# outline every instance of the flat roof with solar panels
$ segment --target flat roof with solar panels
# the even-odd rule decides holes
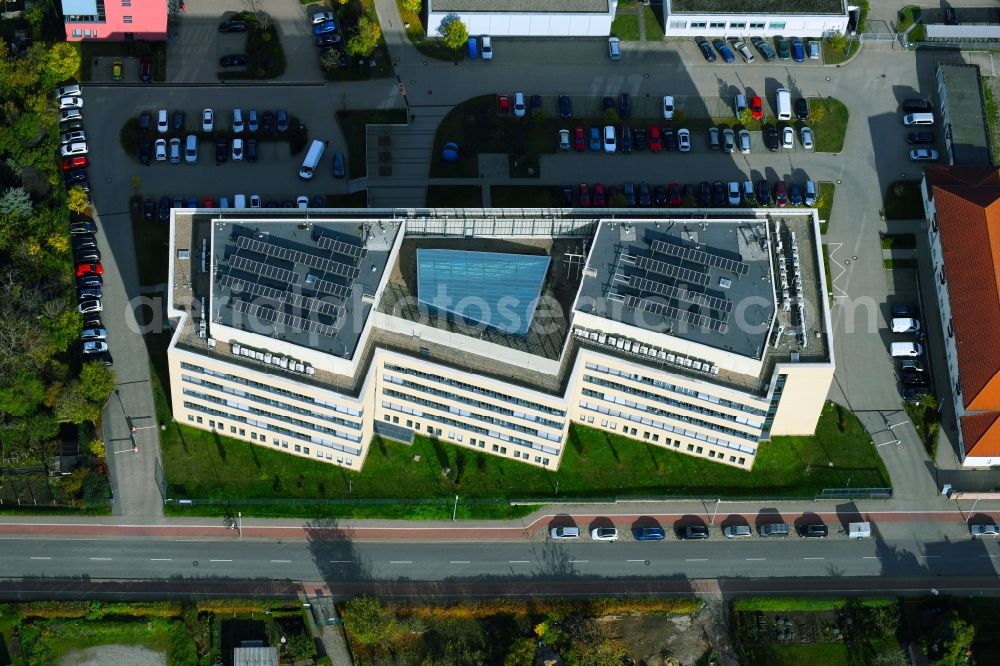
[[[594,241],[577,304],[577,310],[755,359],[763,358],[776,310],[767,232],[764,224],[753,220],[737,222],[685,220],[681,221],[605,221],[601,224]]]
[[[211,318],[217,323],[345,357],[353,355],[371,308],[370,302],[385,270],[391,247],[383,235],[373,234],[356,222],[334,221],[295,225],[249,220],[216,221],[214,226]]]

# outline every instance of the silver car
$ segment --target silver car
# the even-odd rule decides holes
[[[690,133],[688,129],[682,128],[677,131],[678,150],[681,152],[688,152],[691,150]]]
[[[105,340],[107,337],[107,331],[103,328],[93,328],[89,329],[84,329],[81,333],[81,339],[85,341],[98,340]]]
[[[88,341],[83,343],[82,348],[83,354],[87,355],[100,353],[108,351],[108,346],[106,342],[100,341]]]
[[[722,151],[728,153],[734,152],[735,144],[735,132],[730,128],[725,128],[722,133],[723,139]]]
[[[970,532],[973,537],[984,537],[988,536],[995,537],[1000,536],[1000,530],[996,524],[992,523],[984,523],[980,524],[976,524],[970,525]]]
[[[611,527],[599,527],[591,529],[591,538],[595,541],[615,541],[618,539],[619,535],[617,528]]]
[[[753,533],[751,529],[748,525],[735,525],[724,528],[723,533],[727,538],[741,538],[752,537]]]
[[[745,129],[741,129],[738,134],[740,152],[743,154],[751,154],[751,137],[749,131]]]
[[[755,58],[753,54],[745,42],[738,40],[732,43],[734,49],[738,52],[743,59],[745,63],[750,63],[754,62]]]

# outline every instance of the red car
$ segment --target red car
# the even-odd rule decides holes
[[[83,155],[76,155],[78,156],[64,157],[62,160],[62,170],[68,170],[80,168],[85,168],[89,166],[89,161],[87,156]]]
[[[214,202],[212,196],[205,196],[203,200],[203,205],[202,207],[207,209],[214,208]]]
[[[498,95],[498,112],[501,114],[506,114],[510,112],[510,100],[508,95],[504,94],[502,95]]]
[[[574,149],[578,152],[583,152],[586,148],[586,140],[584,127],[580,126],[575,128],[574,137]]]
[[[677,182],[668,184],[668,204],[673,207],[680,206],[682,202],[682,187]]]
[[[753,120],[759,120],[763,119],[763,113],[762,98],[759,96],[753,96],[750,101],[750,108]]]
[[[657,153],[662,151],[664,146],[662,134],[660,128],[654,126],[649,130],[648,143],[649,150],[652,152]]]
[[[591,207],[591,200],[587,184],[584,183],[579,186],[579,193],[578,198],[579,206],[584,207]]]
[[[788,202],[788,197],[786,187],[783,181],[778,181],[775,187],[775,201],[778,207],[785,207]]]
[[[82,263],[76,265],[75,277],[81,277],[88,274],[103,275],[103,267],[101,263]]]
[[[593,188],[593,206],[598,207],[606,207],[607,203],[604,186],[600,183],[596,183]]]

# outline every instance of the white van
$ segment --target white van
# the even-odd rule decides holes
[[[314,140],[311,145],[303,162],[299,172],[300,179],[309,180],[313,177],[314,172],[318,165],[324,152],[325,146],[324,142],[320,140]]]
[[[198,155],[198,136],[191,134],[186,137],[185,154],[185,162],[188,164],[193,164],[197,163]]]
[[[933,113],[912,113],[904,115],[902,121],[905,126],[926,125],[934,125],[934,117]]]
[[[893,342],[890,349],[892,357],[899,358],[916,357],[921,356],[923,352],[922,347],[919,343],[909,342]]]
[[[246,197],[244,194],[236,194],[234,197],[234,208],[239,209],[244,209],[248,207]]]
[[[790,97],[790,92],[784,88],[779,88],[776,93],[777,111],[777,120],[790,120],[792,116],[792,113]]]
[[[893,333],[910,333],[919,334],[921,330],[921,325],[919,321],[913,318],[905,317],[894,317],[891,322],[891,328]]]

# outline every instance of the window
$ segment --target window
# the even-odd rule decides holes
[[[657,434],[653,434],[652,437],[652,441],[654,442],[658,442],[659,440],[659,435]]]
[[[245,437],[246,435],[245,429],[241,429],[243,428],[239,429],[239,434],[241,437]]]
[[[518,459],[519,459],[521,455],[519,451],[514,451],[514,457]]]
[[[704,28],[707,26],[707,22],[703,21],[694,21],[689,25],[693,29],[700,28]]]
[[[710,23],[710,27],[714,29],[723,29],[727,26],[725,22],[718,22],[714,21]]]
[[[482,449],[485,448],[485,441],[480,440],[478,443],[478,447]]]
[[[453,432],[451,431],[448,432],[448,437],[450,440],[454,440],[455,438],[455,436]]]
[[[409,418],[406,422],[406,426],[409,428],[412,428],[413,423],[411,419],[410,421]]]
[[[470,438],[470,445],[476,445],[477,443],[477,442],[476,438]]]
[[[224,430],[224,425],[221,421],[219,422],[218,423],[218,429],[220,430]]]
[[[493,444],[492,447],[492,451],[495,452],[499,451],[499,445],[495,444]]]
[[[550,461],[549,462],[549,458],[544,458],[543,460],[543,464],[544,466],[548,466]]]
[[[236,427],[234,426],[230,426],[230,432],[231,434],[235,434],[237,431]]]
[[[254,442],[255,441],[258,439],[257,433],[253,432],[251,432],[251,438]]]
[[[776,21],[768,23],[768,29],[773,30],[784,30],[786,23],[783,21]]]
[[[393,422],[394,424],[398,424],[399,422],[399,417],[397,416],[393,416]]]
[[[288,443],[283,441],[282,444],[282,448],[287,449],[288,447]]]
[[[122,7],[131,7],[132,3],[131,0],[122,0]]]
[[[126,16],[128,15],[124,16],[123,17],[123,23],[126,24],[130,24],[134,21],[132,21],[132,16]]]
[[[730,456],[729,458],[729,462],[734,462],[736,461],[736,457],[734,456]]]
[[[541,457],[539,456],[535,456],[534,458],[534,462],[536,463],[540,463],[541,461]]]
[[[391,422],[391,416],[388,414],[384,414],[383,419],[383,420],[387,422]]]
[[[79,29],[74,29],[72,32],[72,36],[76,38],[78,38],[82,37],[82,31]]]
[[[608,423],[606,419],[602,419],[600,423],[601,423],[601,427],[607,427],[608,425]]]
[[[729,25],[731,29],[745,29],[747,23],[743,22],[731,22]]]
[[[712,450],[710,450],[708,454],[709,458],[715,458],[715,452]]]
[[[265,435],[261,434],[260,436],[260,440],[261,442],[266,443],[267,440]]]
[[[669,27],[672,29],[687,29],[687,20],[672,20]]]
[[[210,429],[211,428],[215,429],[215,421],[213,420],[209,420]]]
[[[194,422],[194,416],[190,414],[188,414],[187,417],[188,421]]]
[[[507,448],[505,447],[501,447],[500,452],[505,455],[507,452]]]
[[[458,434],[457,437],[457,439],[459,442],[463,442],[463,436],[462,434]]]
[[[201,416],[197,416],[196,418],[196,422],[197,424],[201,424],[203,423],[203,419]]]
[[[697,455],[698,454],[702,454],[703,452],[703,448],[702,446],[698,446],[696,450]]]
[[[692,444],[688,444],[687,447],[687,451],[689,451],[689,452],[694,450],[694,445]]]
[[[294,451],[297,452],[301,452],[301,446],[296,444],[295,446],[294,444]]]
[[[741,465],[745,464],[745,459],[744,457],[740,457],[737,462]]]
[[[650,434],[648,431],[644,431],[643,434],[643,438],[647,440],[650,439]]]
[[[764,22],[751,22],[748,26],[752,29],[762,29],[766,26]]]

